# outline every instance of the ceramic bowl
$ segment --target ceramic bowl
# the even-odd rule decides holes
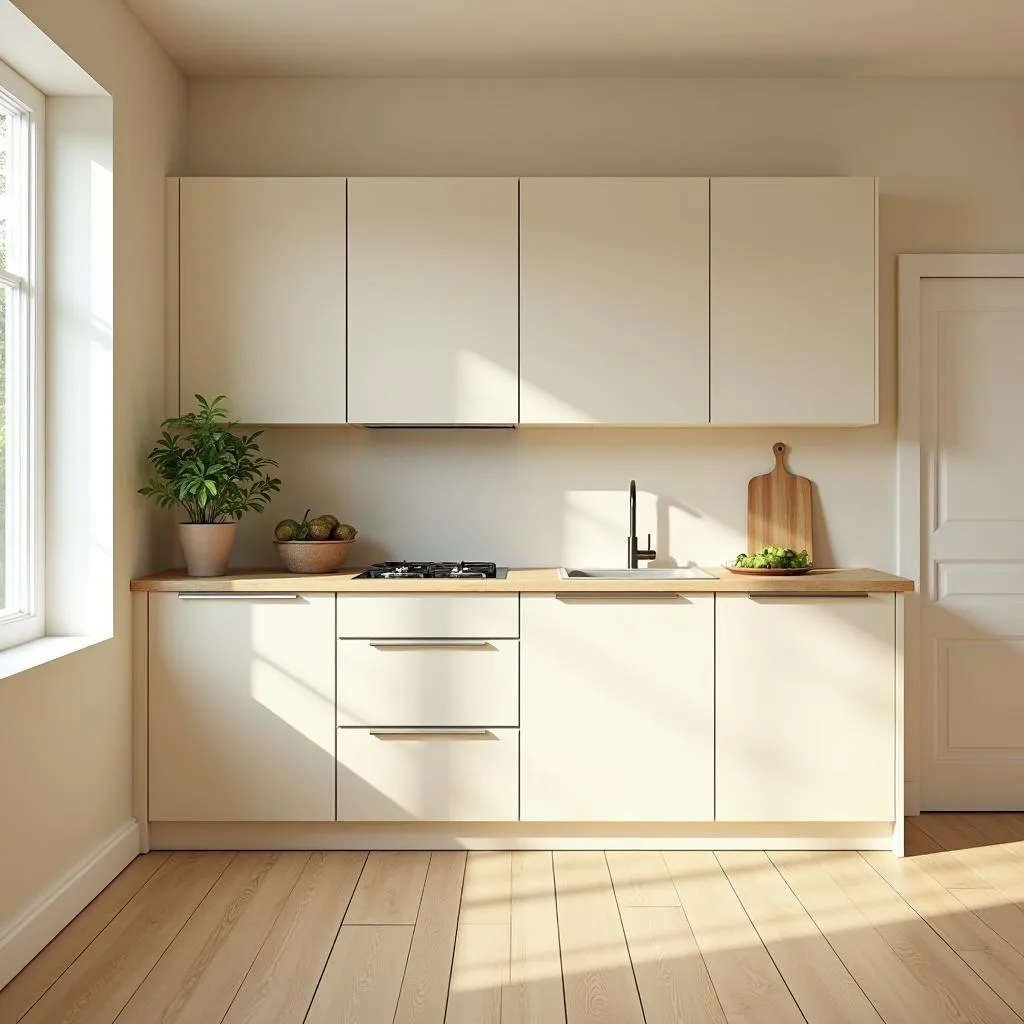
[[[287,571],[294,573],[330,573],[338,571],[345,563],[354,540],[327,540],[325,541],[274,541],[275,545]]]

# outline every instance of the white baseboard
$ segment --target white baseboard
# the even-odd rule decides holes
[[[132,819],[82,861],[49,891],[35,901],[23,914],[0,933],[0,989],[4,986],[41,950],[139,854],[139,824]]]

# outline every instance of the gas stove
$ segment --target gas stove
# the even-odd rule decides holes
[[[507,577],[508,569],[488,562],[417,562],[396,561],[376,563],[354,578],[361,579],[466,579],[503,579]]]

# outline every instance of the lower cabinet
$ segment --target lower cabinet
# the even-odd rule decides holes
[[[714,596],[710,594],[617,594],[599,595],[523,595],[521,600],[523,637],[522,734],[522,818],[526,821],[708,821],[714,818]]]
[[[335,594],[153,594],[149,598],[149,814],[153,821],[206,822],[334,821],[335,815]]]
[[[894,594],[811,596],[717,595],[716,648],[716,817],[723,821],[888,821],[894,818],[896,637],[896,610]]]
[[[519,756],[519,732],[515,728],[420,728],[340,729],[338,733],[337,814],[338,821],[516,821],[519,814],[518,770]]]

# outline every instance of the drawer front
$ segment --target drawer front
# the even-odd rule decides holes
[[[519,640],[393,640],[342,640],[338,641],[337,702],[337,725],[341,727],[405,726],[517,727],[519,723]]]
[[[384,638],[517,638],[519,634],[519,594],[438,595],[404,594],[358,595],[338,594],[337,599],[338,637],[371,639]]]
[[[519,732],[513,729],[441,731],[339,729],[337,749],[337,817],[339,821],[516,821],[519,815]]]

